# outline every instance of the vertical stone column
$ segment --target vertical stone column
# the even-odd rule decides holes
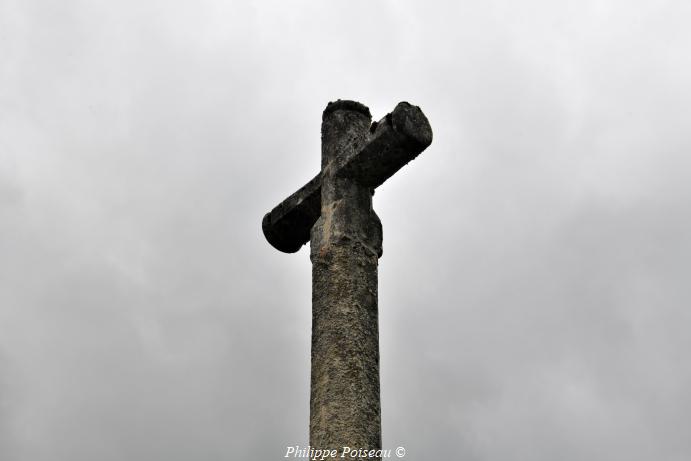
[[[340,450],[344,447],[374,449],[381,449],[381,434],[377,289],[378,258],[382,255],[382,225],[372,208],[372,190],[348,178],[339,177],[333,174],[348,159],[361,150],[368,140],[371,117],[366,106],[350,101],[339,101],[328,105],[323,114],[322,129],[322,177],[321,216],[311,230],[311,246],[310,257],[313,265],[311,393],[310,406],[310,445],[315,448]]]

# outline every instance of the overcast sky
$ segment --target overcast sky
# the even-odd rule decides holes
[[[0,460],[5,461],[157,461],[282,459],[286,446],[308,444],[311,267],[306,246],[294,256],[277,252],[263,239],[261,216],[317,173],[320,164],[320,113],[331,99],[355,99],[367,105],[378,120],[404,99],[423,108],[435,132],[432,146],[379,189],[373,201],[384,227],[384,255],[380,262],[380,335],[384,448],[406,447],[411,460],[528,461],[685,461],[691,458],[691,216],[691,34],[690,2],[621,0],[359,1],[0,0]]]

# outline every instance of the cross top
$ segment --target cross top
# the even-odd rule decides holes
[[[379,121],[370,124],[371,116],[369,109],[358,101],[340,100],[328,104],[323,113],[322,152],[322,171],[306,184],[265,215],[262,222],[262,228],[267,241],[278,250],[288,253],[297,252],[310,238],[310,231],[321,214],[321,192],[324,169],[330,166],[330,160],[337,159],[336,164],[331,166],[333,176],[347,177],[373,190],[427,148],[432,143],[432,129],[421,109],[406,102],[399,103],[394,110]],[[339,152],[327,142],[332,130],[327,126],[345,118],[351,118],[359,124],[367,124],[367,130],[353,133],[353,145],[349,146],[348,153]]]

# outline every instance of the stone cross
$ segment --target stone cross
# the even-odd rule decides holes
[[[309,240],[312,269],[312,320],[310,422],[310,448],[338,450],[339,456],[344,447],[355,449],[381,449],[377,280],[378,259],[382,254],[382,225],[372,206],[374,190],[431,144],[432,130],[426,117],[418,107],[402,102],[379,122],[371,123],[370,110],[359,102],[339,100],[327,105],[322,118],[322,152],[320,173],[264,216],[262,223],[263,232],[269,243],[282,252],[296,252]]]

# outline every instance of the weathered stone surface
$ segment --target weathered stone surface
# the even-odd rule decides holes
[[[310,446],[323,449],[340,449],[344,446],[373,449],[381,448],[377,290],[377,268],[382,242],[381,223],[372,208],[372,189],[347,178],[339,177],[334,174],[347,161],[359,152],[368,139],[370,120],[369,113],[345,104],[324,112],[322,127],[322,181],[321,214],[311,232],[310,255],[313,264],[312,357],[310,418]]]
[[[310,258],[313,264],[311,393],[310,400],[310,445],[317,449],[381,449],[377,288],[378,259],[382,254],[382,225],[372,207],[372,194],[377,187],[426,148],[432,142],[432,132],[428,121],[420,109],[407,103],[401,103],[380,122],[372,124],[369,109],[360,103],[340,100],[327,105],[322,120],[322,158],[320,174],[264,216],[262,227],[267,240],[276,248],[285,252],[296,252],[308,239],[310,243]]]
[[[327,250],[313,256],[311,397],[310,402],[310,446],[325,449],[340,449],[345,447],[377,449],[381,447],[377,289],[377,257],[357,242],[344,240],[329,246]]]
[[[339,176],[351,178],[361,184],[373,188],[378,187],[401,168],[416,157],[432,143],[432,131],[428,120],[419,108],[406,102],[400,102],[393,111],[371,127],[371,132],[367,144],[354,156],[348,159],[345,165],[338,172]]]
[[[320,215],[321,209],[321,172],[318,175],[264,216],[262,223],[263,232],[268,242],[277,249],[283,252],[290,253],[296,252],[310,239],[310,230]]]

